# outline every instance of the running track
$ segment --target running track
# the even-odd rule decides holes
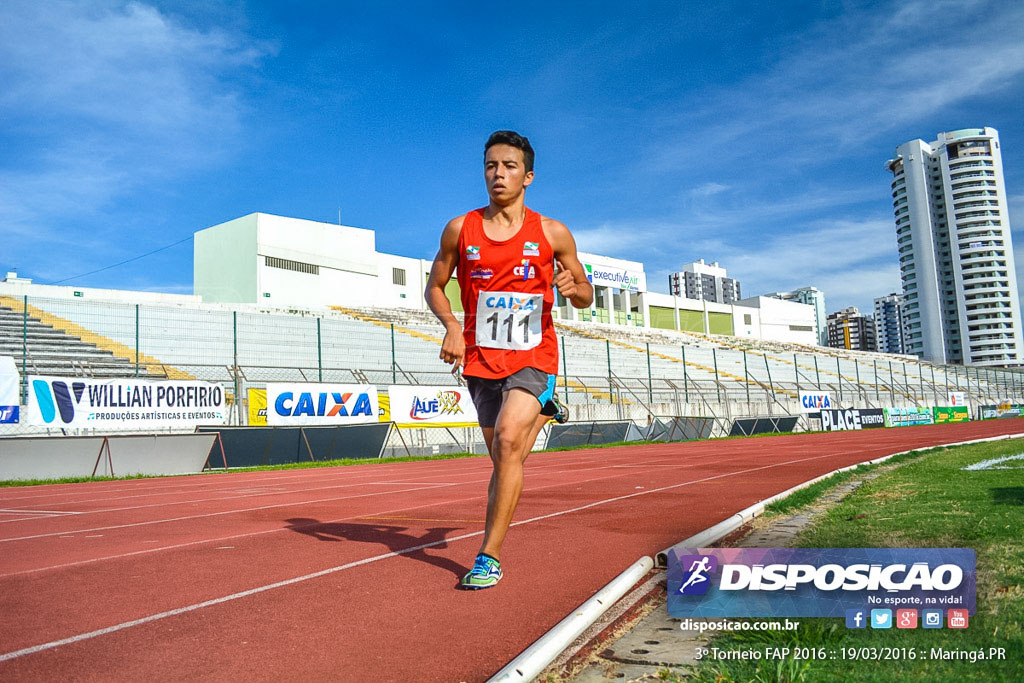
[[[472,593],[454,590],[479,545],[490,462],[485,458],[0,489],[0,681],[28,680],[477,681],[487,678],[639,557],[657,552],[768,496],[836,468],[913,448],[1024,431],[1019,419],[964,424],[533,454],[527,463],[526,486],[502,555],[506,576],[496,589]]]

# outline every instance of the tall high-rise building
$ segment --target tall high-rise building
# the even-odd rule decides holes
[[[892,293],[886,296],[874,299],[877,351],[886,353],[901,354],[905,353],[904,337],[903,298],[900,293]]]
[[[992,128],[971,128],[942,133],[931,144],[918,139],[900,145],[886,167],[893,173],[892,192],[904,298],[904,351],[932,361],[992,366],[1020,365],[1024,360],[1024,345],[998,132]]]
[[[773,297],[814,306],[816,332],[819,346],[828,346],[828,334],[826,321],[825,294],[815,287],[810,286],[801,288],[788,292],[778,292],[767,295]]]
[[[875,326],[872,317],[861,314],[857,307],[848,307],[827,316],[828,346],[834,348],[841,348],[866,351],[876,351]]]
[[[669,293],[673,295],[693,299],[729,304],[733,304],[741,298],[739,282],[728,277],[725,269],[716,262],[707,265],[702,258],[694,262],[683,265],[681,271],[669,275]]]

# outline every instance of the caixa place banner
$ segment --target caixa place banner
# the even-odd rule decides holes
[[[273,426],[294,425],[336,425],[378,422],[378,404],[376,387],[369,385],[317,383],[268,383],[266,389],[266,410],[267,424]]]
[[[413,386],[393,385],[388,388],[391,419],[400,427],[475,427],[478,423],[477,412],[466,387],[438,386]]]
[[[820,414],[823,431],[836,431],[881,428],[885,426],[883,409],[856,409],[834,410],[822,410]]]
[[[75,429],[104,429],[193,428],[200,425],[223,425],[226,421],[225,394],[220,384],[199,381],[171,380],[101,379],[78,377],[50,377],[29,375],[28,383],[27,423],[33,425]]]
[[[690,549],[669,549],[667,578],[669,615],[676,617],[845,617],[847,609],[938,608],[975,610],[976,588],[975,552],[971,549],[940,548],[694,548]]]

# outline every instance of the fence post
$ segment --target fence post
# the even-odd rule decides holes
[[[965,366],[965,372],[968,400],[970,400],[971,385],[970,383],[969,366]]]
[[[874,382],[876,389],[876,401],[880,401],[880,396],[878,383],[877,364],[876,358],[873,362],[873,376]]]
[[[721,393],[721,383],[720,383],[717,359],[716,347],[712,347],[715,376],[716,384],[716,393],[718,398],[718,402],[721,404],[722,400]]]
[[[893,403],[895,403],[895,391],[894,378],[892,366],[892,360],[888,361],[890,376],[890,389],[892,396]]]
[[[857,386],[858,397],[859,399],[862,388],[859,373],[859,363],[855,357],[855,375]]]
[[[684,394],[685,402],[689,404],[688,393],[688,383],[686,363],[685,345],[681,345],[682,355],[683,368],[684,380]]]
[[[651,357],[649,345],[647,341],[646,346],[648,376],[649,406],[653,406],[653,384],[651,364]]]
[[[395,340],[394,323],[390,323],[391,344],[392,376],[393,378],[392,383],[397,385],[396,364],[396,353]]]
[[[237,311],[233,311],[233,361],[234,365],[233,372],[234,394],[234,402],[237,424],[241,424],[241,420],[238,379],[238,347],[237,324]]]
[[[923,366],[919,361],[919,383],[921,395],[921,400],[923,401],[925,400],[923,384]]]
[[[567,363],[567,359],[565,349],[565,338],[564,335],[561,339],[563,368],[563,382],[565,403],[568,403],[568,384]]]
[[[937,391],[935,378],[934,365],[931,365],[931,378],[933,390],[933,399],[936,405],[942,405],[939,401]]]
[[[838,380],[839,400],[841,405],[843,399],[842,388],[842,379],[841,370],[840,359],[837,355],[837,370]]]
[[[606,341],[607,374],[609,386],[609,397],[610,403],[615,403],[614,396],[614,388],[610,354],[610,342],[607,338]]]
[[[743,355],[745,378],[746,400],[748,404],[748,411],[750,411],[750,396],[749,387],[750,383],[749,379],[749,375],[747,367],[747,353],[745,349],[742,351]]]
[[[28,310],[27,295],[24,295],[23,302],[23,347],[22,382],[24,387],[23,392],[23,398],[22,403],[27,405],[28,400],[27,396],[28,390],[27,375],[27,328]]]
[[[814,362],[814,366],[816,375],[816,379],[817,389],[820,393],[821,389],[820,376],[818,365],[817,356],[812,356]]]
[[[321,317],[316,319],[317,327],[317,343],[318,365],[318,381],[323,382],[322,349]]]
[[[135,304],[135,378],[139,377],[140,334],[139,329],[139,304]]]
[[[765,361],[766,368],[766,372],[769,380],[769,384],[771,389],[773,400],[776,400],[776,393],[770,371],[767,355],[765,354],[763,357]]]
[[[794,353],[793,357],[794,361],[794,369],[797,393],[799,394],[800,390],[800,376],[798,364],[797,359],[797,355]]]

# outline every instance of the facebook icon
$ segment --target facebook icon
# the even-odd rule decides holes
[[[862,609],[846,609],[846,628],[866,628],[866,610]]]

